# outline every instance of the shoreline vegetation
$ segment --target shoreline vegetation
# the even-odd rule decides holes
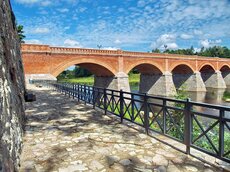
[[[61,82],[76,83],[80,84],[84,84],[92,86],[94,83],[94,77],[92,74],[91,76],[85,77],[69,78],[59,78],[58,81]],[[130,85],[132,88],[132,90],[138,90],[139,86],[139,82],[140,74],[135,74],[131,73],[130,75],[129,73],[129,81]]]
[[[225,91],[223,96],[223,100],[227,102],[230,102],[230,92],[229,91]]]

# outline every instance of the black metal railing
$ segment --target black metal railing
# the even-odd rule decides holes
[[[190,154],[190,149],[193,148],[200,151],[227,162],[230,163],[230,107],[214,105],[203,103],[199,103],[188,100],[180,100],[155,96],[151,96],[146,94],[140,94],[114,90],[96,87],[77,84],[61,83],[50,83],[44,82],[43,84],[65,94],[65,95],[92,105],[103,110],[105,114],[108,113],[118,116],[121,121],[126,120],[143,127],[147,133],[153,131],[164,135],[180,142],[186,145],[186,149],[185,153]]]

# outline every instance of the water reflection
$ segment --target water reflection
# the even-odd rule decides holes
[[[223,100],[223,96],[225,91],[230,91],[229,87],[228,89],[221,89],[207,88],[207,92],[188,92],[190,98],[194,101],[207,103],[211,104],[222,105],[229,106],[230,104],[230,103]]]
[[[227,102],[223,100],[223,96],[225,91],[226,91],[230,92],[230,88],[225,89],[221,89],[207,88],[207,92],[188,92],[189,98],[193,101],[197,102],[201,102],[215,105],[219,105],[230,106],[230,102]],[[200,106],[197,106],[193,108],[197,111],[202,112],[206,114],[217,116],[219,116],[219,111],[211,108],[208,108]],[[132,92],[138,93],[137,87],[131,87]],[[158,102],[155,98],[152,103],[162,104],[163,103],[158,100]],[[230,118],[230,112],[225,112],[225,116]],[[156,110],[156,111],[160,109],[160,107],[154,106],[154,110]]]

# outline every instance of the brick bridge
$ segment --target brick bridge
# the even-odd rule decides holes
[[[22,54],[26,79],[42,79],[55,80],[58,75],[67,68],[74,65],[78,65],[83,68],[87,69],[93,73],[95,77],[95,81],[94,85],[104,87],[115,89],[122,89],[130,92],[128,77],[128,73],[135,68],[141,73],[140,82],[140,91],[149,93],[151,94],[168,96],[172,94],[184,84],[187,90],[194,91],[206,91],[206,88],[210,87],[215,88],[223,88],[230,87],[230,59],[195,56],[149,53],[137,52],[131,52],[119,50],[105,50],[91,49],[75,48],[53,47],[46,45],[42,45],[22,44]]]

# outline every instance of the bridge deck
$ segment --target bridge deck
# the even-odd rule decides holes
[[[92,109],[92,107],[86,106],[55,92],[52,92],[45,88],[41,88],[31,87],[32,91],[36,93],[37,101],[32,103],[28,103],[26,113],[28,118],[28,122],[26,126],[26,132],[24,138],[24,143],[23,152],[21,158],[21,167],[20,171],[57,171],[61,172],[68,171],[146,171],[170,171],[174,172],[179,171],[221,171],[194,158],[188,156],[171,148],[156,140],[124,124],[120,124],[117,119],[104,115],[100,112]]]

